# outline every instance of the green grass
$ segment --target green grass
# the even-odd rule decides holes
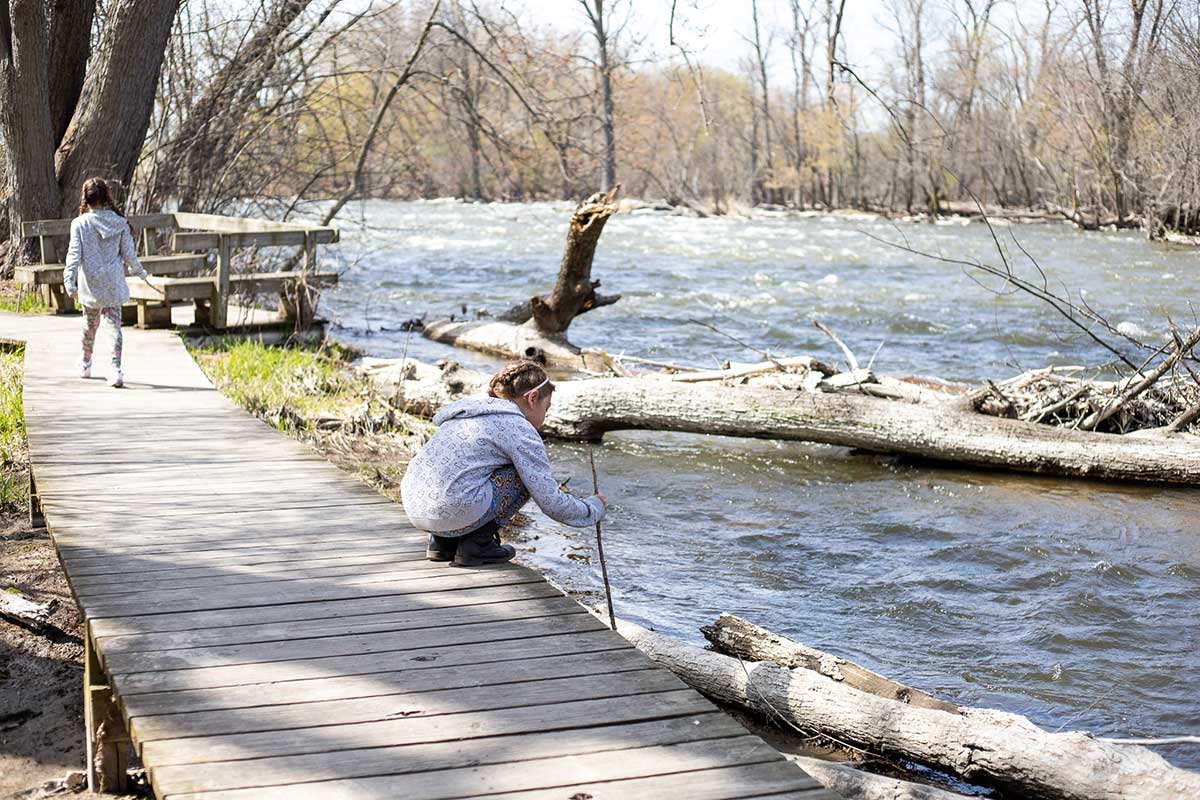
[[[0,349],[0,509],[21,510],[28,508],[29,466],[22,398],[23,382],[23,350],[19,348]]]
[[[384,411],[384,406],[373,395],[369,381],[349,367],[355,352],[334,344],[327,344],[315,349],[296,347],[270,346],[245,340],[228,340],[219,344],[193,349],[193,355],[214,385],[246,410],[285,432],[298,433],[313,431],[319,418],[346,418]]]
[[[25,292],[9,296],[0,296],[0,310],[23,314],[43,314],[48,312],[49,307],[39,295],[31,292]]]

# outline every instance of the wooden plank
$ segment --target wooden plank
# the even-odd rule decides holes
[[[671,798],[686,798],[690,800],[734,800],[743,798],[762,800],[842,800],[841,796],[823,787],[792,764],[778,760],[764,763],[713,768],[658,776],[571,785],[570,790],[577,797],[587,797],[591,800],[623,800]],[[562,788],[487,795],[488,800],[565,800]]]
[[[327,271],[316,271],[308,273],[293,272],[259,273],[239,273],[231,277],[232,290],[238,293],[265,294],[279,292],[292,286],[303,277],[305,284],[310,288],[323,288],[337,286],[340,277],[338,273]]]
[[[207,269],[208,268],[206,255],[169,255],[143,256],[139,260],[148,273],[157,276],[167,276]],[[24,265],[14,271],[14,281],[28,285],[62,285],[64,281],[64,273],[65,265],[59,264]],[[161,294],[156,297],[161,300]]]
[[[633,647],[618,650],[550,655],[490,663],[483,669],[463,669],[459,666],[401,669],[364,675],[337,675],[329,677],[241,686],[126,695],[123,700],[127,717],[137,717],[164,714],[233,709],[300,702],[367,697],[381,693],[424,692],[476,687],[483,685],[498,687],[517,681],[619,673],[652,667],[652,661]]]
[[[169,786],[177,793],[213,791],[244,787],[256,788],[294,783],[401,774],[472,766],[482,761],[491,764],[510,763],[564,755],[576,755],[625,748],[631,743],[664,744],[744,736],[745,730],[724,714],[713,713],[631,724],[583,729],[569,732],[538,733],[467,742],[433,743],[340,752],[337,758],[324,759],[299,756],[197,764],[157,768],[153,776],[156,783]],[[564,800],[561,791],[555,800]]]
[[[269,605],[184,613],[155,614],[144,608],[141,614],[112,618],[93,619],[88,622],[96,637],[143,635],[278,623],[294,621],[318,620],[464,605],[508,596],[504,592],[515,592],[545,584],[543,580],[529,572],[488,571],[467,588],[449,582],[429,583],[423,592],[387,592],[332,601]]]
[[[72,219],[51,219],[26,222],[22,224],[22,237],[31,238],[41,236],[62,236],[69,235]],[[163,229],[174,228],[176,224],[174,214],[162,214],[132,215],[127,218],[132,227],[137,229],[150,228]]]
[[[507,763],[479,765],[465,768],[317,783],[294,783],[284,787],[258,788],[206,793],[167,795],[168,800],[218,800],[252,796],[261,800],[319,797],[323,800],[361,800],[403,798],[407,800],[437,800],[561,787],[571,793],[559,796],[564,800],[576,792],[572,787],[587,783],[685,773],[700,775],[700,770],[760,763],[782,762],[802,780],[807,778],[799,768],[785,762],[779,754],[755,736],[737,737],[596,752],[521,761],[519,768]]]
[[[455,626],[447,629],[440,628],[374,632],[365,634],[311,638],[293,641],[192,648],[146,653],[104,655],[104,668],[117,678],[135,673],[262,664],[262,674],[271,674],[273,662],[346,656],[358,653],[401,652],[449,645],[489,642],[605,630],[596,619],[576,604],[575,609],[569,613],[526,620],[489,622]]]
[[[151,572],[238,563],[265,563],[267,559],[282,563],[307,558],[319,559],[343,551],[349,556],[362,551],[381,552],[415,552],[424,550],[427,537],[403,532],[365,530],[342,533],[339,538],[322,539],[317,535],[290,541],[285,535],[266,535],[243,541],[238,539],[237,532],[222,532],[213,536],[207,548],[201,535],[189,535],[176,542],[157,540],[139,546],[128,539],[98,542],[96,536],[61,534],[54,536],[60,555],[72,575],[82,577],[120,573],[123,564],[128,567],[128,557],[138,559],[138,567]]]
[[[518,707],[469,713],[423,717],[399,718],[350,726],[247,733],[215,737],[171,739],[144,743],[140,748],[143,761],[158,767],[171,765],[301,754],[326,754],[338,751],[371,747],[473,739],[514,734],[598,726],[620,722],[645,721],[711,712],[715,707],[691,689],[653,695],[567,702],[548,706]],[[390,796],[410,796],[402,792]]]
[[[362,636],[429,629],[443,630],[451,627],[515,621],[532,621],[555,616],[581,613],[579,605],[572,600],[559,596],[450,607],[444,607],[287,624],[275,623],[270,626],[238,626],[146,636],[140,649],[141,653],[166,654],[180,650],[214,649],[351,636]],[[106,649],[106,658],[116,659],[123,654],[136,653],[137,642],[123,648]]]
[[[181,227],[186,227],[225,233],[283,231],[311,232],[319,243],[324,244],[338,242],[339,232],[336,228],[322,226],[311,226],[300,223],[292,223],[256,218],[243,218],[185,212],[177,212],[175,218]]]
[[[76,593],[87,615],[96,617],[122,615],[118,610],[140,607],[142,611],[153,609],[155,613],[225,607],[304,602],[337,598],[356,591],[359,587],[380,584],[401,588],[412,582],[445,581],[470,585],[476,573],[442,562],[421,562],[420,566],[406,564],[382,571],[312,580],[295,581],[284,579],[247,584],[215,587],[210,594],[191,587],[176,588],[164,587],[142,589],[134,581],[117,593],[82,591]]]
[[[389,630],[395,631],[427,627],[442,627],[495,620],[510,620],[572,612],[573,601],[538,584],[524,584],[493,591],[491,602],[462,603],[462,591],[449,593],[459,604],[322,619],[235,626],[107,638],[101,637],[107,655],[138,652],[163,652],[176,649],[285,641],[321,636],[358,634]]]
[[[211,298],[213,294],[213,278],[165,278],[153,277],[148,280],[132,277],[126,280],[132,300],[175,302]]]
[[[72,586],[78,595],[90,598],[134,594],[142,595],[160,589],[180,590],[185,589],[209,592],[223,592],[234,586],[268,583],[281,585],[289,582],[372,575],[399,572],[402,568],[427,572],[430,568],[423,552],[416,553],[363,556],[345,563],[298,566],[282,566],[277,569],[252,568],[236,570],[229,568],[210,570],[210,574],[183,576],[171,575],[156,579],[138,579],[136,589],[130,590],[128,578],[116,579],[109,577],[96,581],[72,581]]]
[[[387,694],[380,692],[370,697],[299,702],[276,705],[143,716],[128,716],[130,732],[142,746],[150,742],[188,737],[215,737],[256,732],[289,731],[328,726],[348,726],[401,718],[412,718],[469,713],[515,707],[528,707],[618,697],[641,697],[650,705],[657,693],[682,690],[686,688],[670,671],[654,668],[602,675],[539,679],[506,684],[502,687],[487,685],[431,692]]]
[[[406,560],[421,560],[425,558],[424,543],[415,539],[409,543],[369,540],[357,547],[325,544],[325,549],[313,548],[278,547],[274,549],[242,549],[229,556],[227,551],[200,550],[192,552],[185,561],[153,566],[140,565],[138,574],[147,582],[198,577],[215,577],[221,574],[239,574],[252,568],[259,574],[280,572],[317,566],[363,563],[376,563],[387,559]],[[128,573],[121,570],[121,563],[127,563],[125,557],[116,557],[111,564],[88,564],[88,560],[63,559],[71,563],[72,584],[78,586],[101,584],[109,581],[127,579]]]
[[[486,674],[485,666],[505,661],[533,658],[539,656],[629,649],[630,645],[610,631],[602,630],[578,634],[453,645],[404,652],[364,653],[332,658],[299,659],[271,664],[268,670],[259,664],[119,675],[114,678],[119,695],[125,699],[135,694],[254,685],[290,681],[302,681],[340,675],[363,675],[393,671],[399,668],[413,669],[480,665],[479,674]]]

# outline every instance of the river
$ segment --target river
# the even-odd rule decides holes
[[[610,434],[595,453],[603,487],[612,504],[604,541],[618,614],[699,643],[697,627],[728,611],[956,702],[1023,713],[1042,726],[1124,736],[1200,734],[1200,529],[1196,490],[1121,485],[919,465],[825,446],[658,433]],[[870,237],[906,240],[921,251],[999,263],[991,231],[983,224],[897,224],[868,217],[699,219],[646,211],[611,218],[598,248],[592,275],[623,300],[577,319],[570,331],[575,344],[698,366],[759,356],[689,319],[701,320],[773,355],[812,354],[834,362],[840,353],[810,320],[825,322],[880,373],[929,375],[959,381],[1005,378],[1045,364],[1104,364],[1110,357],[1044,305],[1022,294],[1002,293],[973,271],[899,251]],[[321,301],[337,337],[378,356],[451,357],[487,370],[496,362],[399,332],[402,319],[505,308],[553,285],[570,209],[566,204],[484,205],[437,202],[369,202],[360,206],[365,226],[346,225],[335,257],[345,272],[341,286]],[[995,233],[1021,275],[1037,276],[1021,248],[1036,258],[1054,286],[1090,303],[1123,329],[1146,337],[1165,329],[1167,316],[1192,325],[1200,252],[1147,242],[1132,233],[1083,233],[1061,224],[998,226]],[[591,530],[570,530],[538,516],[520,557],[567,587],[595,590],[599,584]],[[591,486],[585,446],[554,443],[551,458],[577,491]],[[1156,748],[1175,764],[1200,770],[1200,746]]]

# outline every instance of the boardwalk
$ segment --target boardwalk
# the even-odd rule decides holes
[[[126,331],[126,390],[76,377],[79,318],[23,318],[2,314],[0,337],[26,341],[25,408],[34,475],[46,517],[76,598],[87,617],[93,684],[111,683],[122,717],[160,798],[526,798],[530,799],[835,797],[670,674],[659,668],[529,569],[513,565],[473,571],[425,562],[422,539],[396,505],[241,411],[213,389],[174,335],[163,332]]]

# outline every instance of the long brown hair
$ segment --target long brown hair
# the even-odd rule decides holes
[[[121,208],[113,201],[109,187],[106,181],[100,177],[91,177],[84,181],[81,188],[79,211],[80,216],[92,209],[110,209],[121,215],[125,216]]]
[[[547,376],[542,366],[530,360],[511,361],[490,379],[487,395],[515,401],[547,380]],[[554,390],[553,384],[548,384],[543,388],[542,397]]]

